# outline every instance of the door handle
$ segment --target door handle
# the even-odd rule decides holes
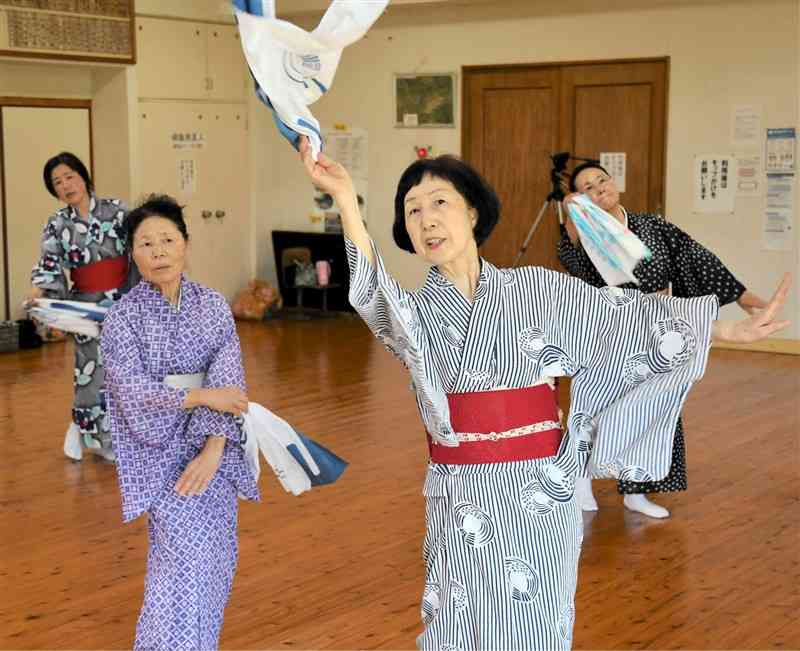
[[[203,219],[208,219],[212,217],[212,211],[208,210],[203,210],[201,213]]]
[[[220,219],[224,218],[226,214],[224,210],[217,210],[215,213],[215,217],[218,219]]]

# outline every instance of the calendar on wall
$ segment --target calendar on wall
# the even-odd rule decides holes
[[[13,56],[43,58],[105,61],[124,63],[135,63],[134,10],[134,0],[0,0],[0,56]]]

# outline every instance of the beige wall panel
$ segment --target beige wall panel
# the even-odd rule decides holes
[[[209,25],[207,29],[208,57],[208,75],[212,82],[208,97],[215,100],[243,102],[245,98],[245,90],[250,78],[242,50],[237,27],[233,26]]]
[[[142,193],[165,192],[176,197],[186,210],[191,241],[188,274],[192,279],[218,290],[231,300],[239,288],[248,281],[251,262],[251,241],[249,216],[248,159],[245,106],[167,102],[139,102],[139,152]],[[181,161],[189,161],[195,172],[194,182],[181,181],[180,171]],[[173,134],[202,137],[202,146],[187,145],[185,141],[173,140]],[[225,214],[217,218],[217,212]]]
[[[90,122],[88,109],[3,107],[4,172],[5,176],[9,261],[11,317],[22,318],[20,304],[30,289],[30,271],[39,256],[42,230],[48,218],[61,204],[46,191],[42,179],[42,169],[48,158],[64,150],[74,152],[90,170]]]
[[[143,18],[137,19],[137,46],[138,62],[136,68],[138,75],[138,96],[145,98],[190,99],[203,98],[207,96],[206,81],[207,60],[206,33],[207,25],[191,22]]]

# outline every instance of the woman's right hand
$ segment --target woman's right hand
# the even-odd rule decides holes
[[[204,393],[202,400],[203,404],[213,410],[223,413],[228,413],[238,416],[247,411],[248,402],[248,398],[245,392],[240,388],[236,386],[228,386],[217,388],[209,388],[201,389]]]
[[[342,210],[353,206],[357,207],[357,196],[352,179],[344,166],[320,152],[316,162],[313,158],[307,137],[301,137],[300,148],[301,159],[308,175],[314,186],[330,194]]]
[[[44,291],[42,288],[33,286],[24,300],[22,305],[24,309],[28,309],[33,306],[35,300],[42,298],[44,295]]]

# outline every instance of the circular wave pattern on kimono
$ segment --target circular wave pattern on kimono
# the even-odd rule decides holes
[[[580,412],[572,416],[571,430],[575,432],[577,451],[585,453],[591,452],[594,442],[594,436],[596,429],[596,424],[593,418],[588,414]]]
[[[691,325],[681,319],[667,319],[656,323],[654,327],[654,333],[657,339],[657,344],[649,351],[648,360],[651,370],[656,373],[665,373],[685,364],[690,360],[696,350],[697,340],[695,332]]]
[[[623,468],[619,475],[619,481],[636,482],[646,482],[655,481],[652,475],[642,467],[630,465]]]
[[[465,376],[472,382],[477,384],[486,389],[493,387],[495,385],[496,381],[495,373],[491,370],[465,370]]]
[[[635,301],[634,290],[627,290],[617,287],[611,287],[607,286],[600,289],[602,298],[607,302],[614,307],[621,307]]]
[[[440,596],[440,589],[438,584],[428,583],[424,589],[421,607],[421,619],[425,625],[429,624],[435,617],[441,605]]]
[[[529,603],[534,599],[540,590],[541,582],[539,575],[531,565],[521,559],[513,557],[506,557],[504,561],[506,580],[510,595],[515,601]]]
[[[529,327],[521,331],[518,335],[518,345],[523,354],[533,361],[538,361],[540,355],[546,344],[544,337],[545,335],[544,331],[537,327]]]
[[[545,492],[540,482],[535,480],[523,487],[520,493],[520,500],[521,504],[525,510],[537,516],[545,516],[552,512],[555,506],[556,501]]]
[[[544,491],[548,495],[558,502],[567,502],[573,497],[575,485],[574,479],[560,468],[554,464],[548,464],[541,469],[538,474],[539,480]]]
[[[461,584],[454,580],[450,580],[450,600],[454,608],[458,612],[462,612],[467,608],[468,602],[468,598],[466,588]]]
[[[456,505],[453,509],[457,527],[463,535],[465,542],[469,545],[475,548],[480,548],[488,544],[494,539],[495,533],[495,529],[494,524],[490,516],[476,505],[467,502],[463,502]]]
[[[508,270],[502,270],[501,273],[503,282],[505,286],[510,286],[516,282],[516,278],[514,273]]]
[[[627,358],[623,364],[623,375],[625,383],[632,385],[637,385],[642,383],[654,375],[654,374],[648,362],[648,357],[646,353],[637,353]]]
[[[539,361],[541,365],[541,374],[553,377],[566,375],[571,376],[577,372],[578,367],[565,352],[561,348],[551,345],[546,345],[541,351],[539,357]]]
[[[485,275],[481,274],[473,295],[473,301],[477,301],[482,299],[488,295],[488,280]]]
[[[464,343],[463,339],[454,326],[446,320],[442,320],[440,325],[444,339],[452,347],[460,349]]]
[[[442,651],[463,651],[463,649],[459,646],[447,643],[446,643],[439,646],[439,650]]]
[[[563,607],[559,616],[558,623],[558,627],[559,635],[566,641],[571,643],[575,617],[575,611],[574,606],[570,603],[566,603]]]

